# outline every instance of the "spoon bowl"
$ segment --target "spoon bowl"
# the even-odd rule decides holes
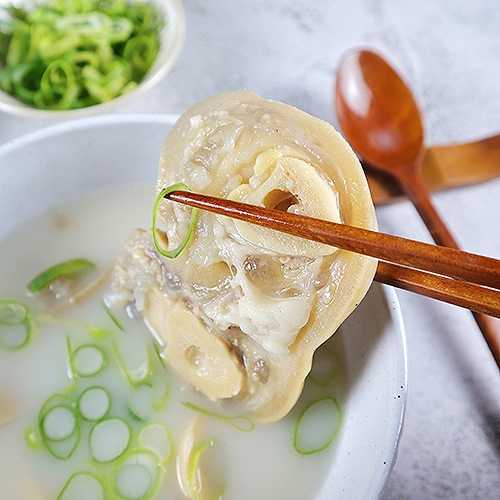
[[[423,120],[411,90],[395,70],[379,55],[369,50],[359,50],[347,53],[340,61],[335,89],[336,110],[340,125],[346,138],[359,155],[373,167],[394,177],[415,206],[430,231],[435,242],[440,245],[458,248],[457,243],[437,212],[430,198],[430,194],[423,180],[421,169],[425,149],[423,142]]]
[[[337,75],[335,98],[336,111],[344,133],[347,139],[358,153],[373,165],[386,171],[401,168],[414,161],[422,154],[424,131],[420,111],[410,89],[389,64],[377,54],[368,50],[349,52],[341,61]]]

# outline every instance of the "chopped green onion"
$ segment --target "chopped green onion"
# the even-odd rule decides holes
[[[199,413],[219,419],[225,421],[235,428],[239,430],[244,432],[248,432],[252,431],[255,427],[254,423],[248,417],[244,416],[235,416],[231,417],[216,413],[214,413],[188,402],[181,402],[184,406],[195,411]]]
[[[130,387],[134,389],[141,385],[149,385],[153,369],[152,361],[149,352],[144,344],[139,340],[135,338],[127,338],[127,342],[122,340],[120,349],[117,343],[113,343],[113,348],[116,360],[120,366],[125,377]]]
[[[26,318],[28,314],[28,308],[23,304],[19,302],[11,300],[0,300],[0,324],[9,326],[16,325],[23,322]]]
[[[68,368],[68,375],[70,379],[74,380],[76,377],[75,367],[74,363],[73,352],[69,335],[67,335],[66,338],[66,344],[68,356],[68,362],[67,360]]]
[[[147,420],[152,414],[152,410],[159,412],[164,408],[170,393],[170,383],[164,372],[165,368],[161,358],[157,360],[156,356],[141,342],[128,345],[122,342],[122,350],[119,349],[118,344],[113,344],[113,348],[115,352],[115,356],[129,385],[133,390],[132,396],[128,403],[127,408],[129,412],[136,420],[143,421]],[[159,367],[161,371],[157,371]]]
[[[20,8],[0,8],[4,20],[0,25],[0,88],[19,99],[38,108],[59,110],[80,108],[108,101],[129,91],[142,81],[158,56],[160,48],[160,33],[166,21],[155,5],[140,1],[120,0],[105,3],[100,0],[47,2],[35,3],[30,11]]]
[[[85,472],[79,472],[74,474],[70,477],[57,497],[57,500],[105,500],[105,489],[102,483],[95,475]]]
[[[34,428],[28,428],[25,432],[24,434],[25,440],[28,446],[33,449],[40,449],[41,446],[36,434],[36,432]]]
[[[78,258],[65,261],[52,266],[35,277],[27,286],[28,290],[33,293],[38,292],[57,279],[64,276],[72,276],[85,270],[94,269],[96,265],[86,259]]]
[[[167,370],[168,368],[165,360],[161,354],[160,349],[157,343],[155,341],[153,344],[155,353],[157,358],[164,369]]]
[[[129,415],[133,420],[137,422],[144,423],[147,421],[147,417],[146,417],[142,415],[142,411],[138,411],[130,406],[131,405],[127,405],[127,410]]]
[[[143,500],[150,499],[156,492],[160,482],[162,470],[160,466],[160,461],[158,456],[150,450],[144,449],[140,449],[132,452],[123,458],[120,463],[114,474],[114,485],[115,491],[119,498],[127,500]]]
[[[123,331],[125,330],[122,324],[121,323],[113,313],[108,305],[103,301],[102,304],[104,309],[112,321],[119,330]]]
[[[208,447],[213,446],[215,440],[211,439],[203,442],[197,447],[192,455],[188,470],[188,485],[191,493],[195,499],[199,499],[198,491],[199,487],[196,483],[199,481],[199,461],[201,453]]]
[[[86,344],[78,347],[77,349],[73,351],[73,365],[76,375],[83,377],[91,377],[96,375],[102,371],[106,364],[106,356],[104,351],[99,346],[92,344]]]
[[[158,412],[162,410],[165,406],[169,396],[170,392],[170,385],[168,380],[163,373],[153,382],[152,388],[152,408]]]
[[[123,55],[124,59],[128,61],[132,69],[133,67],[133,78],[136,79],[140,78],[140,75],[144,74],[154,61],[159,50],[159,42],[147,34],[143,34],[131,39],[127,41],[124,48]]]
[[[168,428],[161,422],[153,421],[154,412],[163,409],[171,387],[165,375],[165,367],[158,352],[152,353],[153,347],[138,337],[120,336],[120,344],[104,337],[103,342],[81,344],[74,348],[71,337],[67,334],[68,373],[73,382],[63,393],[54,394],[43,403],[38,415],[38,429],[28,428],[24,435],[26,443],[33,449],[42,448],[59,460],[65,460],[77,454],[86,454],[96,472],[81,471],[73,474],[62,488],[57,499],[62,500],[120,498],[126,500],[149,500],[157,493],[165,467],[173,455],[173,444]],[[109,369],[120,367],[124,373],[132,391],[127,391],[128,400],[120,399],[119,404],[114,405],[109,390],[99,385],[85,386],[83,377],[95,375],[102,370],[111,353],[107,350],[114,350],[118,364],[110,363]],[[9,324],[23,320],[28,313],[22,308],[11,308],[0,314],[0,320]],[[89,335],[89,326],[71,321],[61,322],[76,333]],[[121,411],[128,406],[130,416],[144,424],[138,425],[129,418],[109,414],[113,409]],[[53,317],[47,317],[45,321],[54,321]]]
[[[68,356],[68,373],[70,378],[73,379],[80,377],[88,378],[98,374],[104,369],[107,360],[105,352],[100,346],[93,344],[85,344],[81,345],[75,349],[72,349],[70,337],[67,335],[66,340]]]
[[[129,426],[123,419],[117,418],[110,418],[108,419],[99,421],[92,429],[89,436],[89,448],[91,456],[96,462],[103,463],[108,463],[113,461],[122,456],[130,444],[131,436],[131,431]]]
[[[127,404],[127,409],[134,419],[141,422],[145,422],[151,418],[153,409],[152,406],[152,388],[147,385],[141,385],[136,387],[131,396]]]
[[[93,338],[98,339],[98,340],[106,338],[112,333],[110,329],[105,329],[90,325],[88,329],[90,334]]]
[[[72,455],[76,448],[80,439],[80,422],[76,411],[74,402],[63,394],[54,394],[47,399],[42,406],[39,412],[38,421],[38,428],[44,445],[51,455],[60,460],[66,460]]]
[[[336,400],[332,397],[325,397],[313,401],[303,409],[298,418],[294,430],[293,441],[295,450],[302,455],[311,455],[322,451],[329,447],[336,435],[340,427],[341,421],[341,410]]]
[[[16,301],[6,300],[2,300],[0,303],[0,324],[10,326],[17,325],[25,321],[28,315],[28,307],[21,303]]]
[[[195,500],[202,500],[200,493],[204,486],[201,480],[201,476],[199,466],[200,457],[203,451],[204,451],[208,448],[213,446],[215,441],[211,439],[201,443],[194,451],[191,457],[188,469],[188,487],[190,493]],[[222,491],[214,496],[213,500],[221,500],[224,489],[222,487]]]
[[[186,235],[184,239],[176,249],[170,250],[163,249],[158,239],[157,228],[157,214],[159,206],[164,197],[173,191],[178,190],[191,190],[183,183],[178,183],[162,190],[159,194],[155,202],[153,210],[153,221],[152,230],[154,242],[156,248],[160,254],[168,258],[176,258],[187,245],[194,231],[196,221],[197,209],[193,207],[189,227]]]
[[[0,345],[7,349],[16,350],[23,348],[28,344],[32,337],[34,326],[30,315],[29,308],[23,303],[13,300],[0,300]]]
[[[42,419],[42,430],[47,439],[51,441],[62,441],[71,436],[76,429],[77,420],[73,409],[69,407],[61,405],[62,406],[55,406],[49,409]]]
[[[111,402],[111,398],[108,392],[105,388],[97,386],[93,386],[84,390],[80,395],[77,402],[77,407],[80,414],[84,420],[91,421],[97,421],[103,419],[109,413]]]
[[[163,463],[166,463],[171,457],[173,453],[173,447],[171,437],[167,427],[163,423],[157,422],[151,422],[143,426],[139,434],[139,440],[142,446],[155,452],[161,459]]]
[[[144,2],[139,4],[138,3],[134,10],[130,12],[129,19],[132,21],[138,32],[147,32],[157,30],[161,27],[163,21],[157,9],[151,4]]]

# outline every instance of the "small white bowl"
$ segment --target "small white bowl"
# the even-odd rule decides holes
[[[159,8],[164,14],[166,21],[165,25],[160,35],[161,45],[158,56],[147,74],[137,87],[128,92],[109,101],[91,106],[73,110],[50,110],[38,109],[17,99],[4,91],[0,90],[0,110],[13,114],[35,118],[48,118],[63,119],[80,117],[107,111],[114,106],[149,90],[161,80],[171,68],[178,57],[184,42],[186,26],[184,9],[180,0],[148,0]],[[16,0],[0,0],[0,6],[16,4]]]

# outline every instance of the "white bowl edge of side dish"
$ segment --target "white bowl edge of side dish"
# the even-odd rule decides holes
[[[4,91],[0,90],[0,110],[13,114],[35,118],[68,119],[87,116],[98,113],[110,112],[110,108],[148,91],[158,83],[170,70],[178,58],[184,43],[186,27],[185,13],[181,0],[148,0],[152,3],[157,5],[165,14],[167,22],[160,35],[161,45],[157,58],[143,80],[132,90],[109,101],[83,108],[71,110],[52,110],[38,109],[17,99]],[[19,3],[17,0],[0,0],[0,6],[4,7]]]
[[[84,192],[107,186],[138,184],[150,184],[154,193],[159,155],[164,139],[176,119],[173,115],[151,114],[119,114],[86,117],[50,126],[0,145],[0,239],[6,236],[15,226]],[[342,427],[336,439],[335,460],[330,466],[319,495],[310,500],[344,499],[355,500],[373,500],[379,498],[386,484],[397,456],[397,448],[402,429],[407,391],[407,364],[406,337],[401,313],[395,290],[375,282],[366,297],[355,312],[347,319],[335,335],[340,337],[347,357],[348,389],[344,405]]]

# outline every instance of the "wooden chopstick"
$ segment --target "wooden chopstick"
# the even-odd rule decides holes
[[[186,191],[175,190],[166,196],[171,200],[179,202],[297,236],[354,252],[374,257],[378,259],[478,284],[500,289],[500,260],[454,249],[421,242],[352,226],[247,204]]]
[[[376,281],[457,306],[479,313],[500,318],[500,292],[497,290],[443,276],[422,271],[382,261],[379,261],[375,277]],[[500,346],[498,346],[496,358],[500,364]],[[493,339],[498,343],[499,339]]]
[[[500,292],[496,289],[500,288],[500,260],[449,248],[429,244],[364,229],[305,216],[242,203],[187,191],[175,190],[166,195],[168,199],[191,206],[252,223],[265,227],[358,253],[374,257],[380,260],[376,276],[378,281],[436,299],[500,318]]]

